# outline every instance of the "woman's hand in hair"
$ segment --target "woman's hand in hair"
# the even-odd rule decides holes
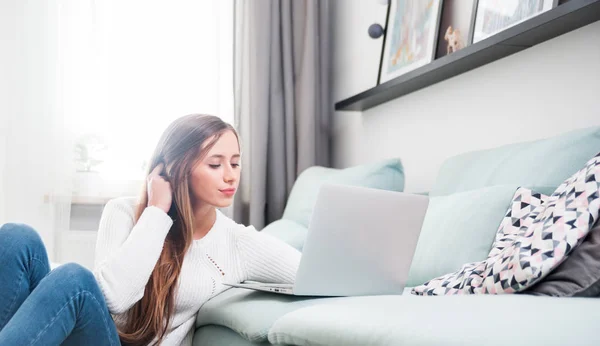
[[[170,184],[161,174],[164,169],[164,165],[162,164],[157,165],[149,175],[147,179],[148,202],[148,206],[154,206],[159,208],[167,214],[171,206],[172,200],[172,189]]]

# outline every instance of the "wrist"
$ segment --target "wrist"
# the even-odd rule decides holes
[[[170,208],[165,205],[161,205],[160,203],[148,203],[148,206],[151,207],[155,207],[161,210],[167,214]]]

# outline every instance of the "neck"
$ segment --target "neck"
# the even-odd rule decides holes
[[[214,224],[216,220],[216,211],[215,207],[208,205],[202,205],[194,208],[194,228],[193,237],[195,240],[203,238],[210,230]]]

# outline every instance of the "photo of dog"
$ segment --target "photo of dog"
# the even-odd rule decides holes
[[[447,55],[461,49],[465,47],[464,43],[465,41],[459,29],[453,29],[452,26],[448,26],[444,38],[447,43]]]
[[[436,56],[438,58],[451,54],[470,45],[470,33],[475,5],[475,0],[444,0],[443,5],[440,26],[438,33]]]

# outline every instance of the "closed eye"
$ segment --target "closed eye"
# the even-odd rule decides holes
[[[209,167],[213,168],[211,169],[216,169],[220,167],[222,165],[220,164],[209,164]],[[232,163],[231,166],[236,168],[240,166],[240,164],[236,163]]]

